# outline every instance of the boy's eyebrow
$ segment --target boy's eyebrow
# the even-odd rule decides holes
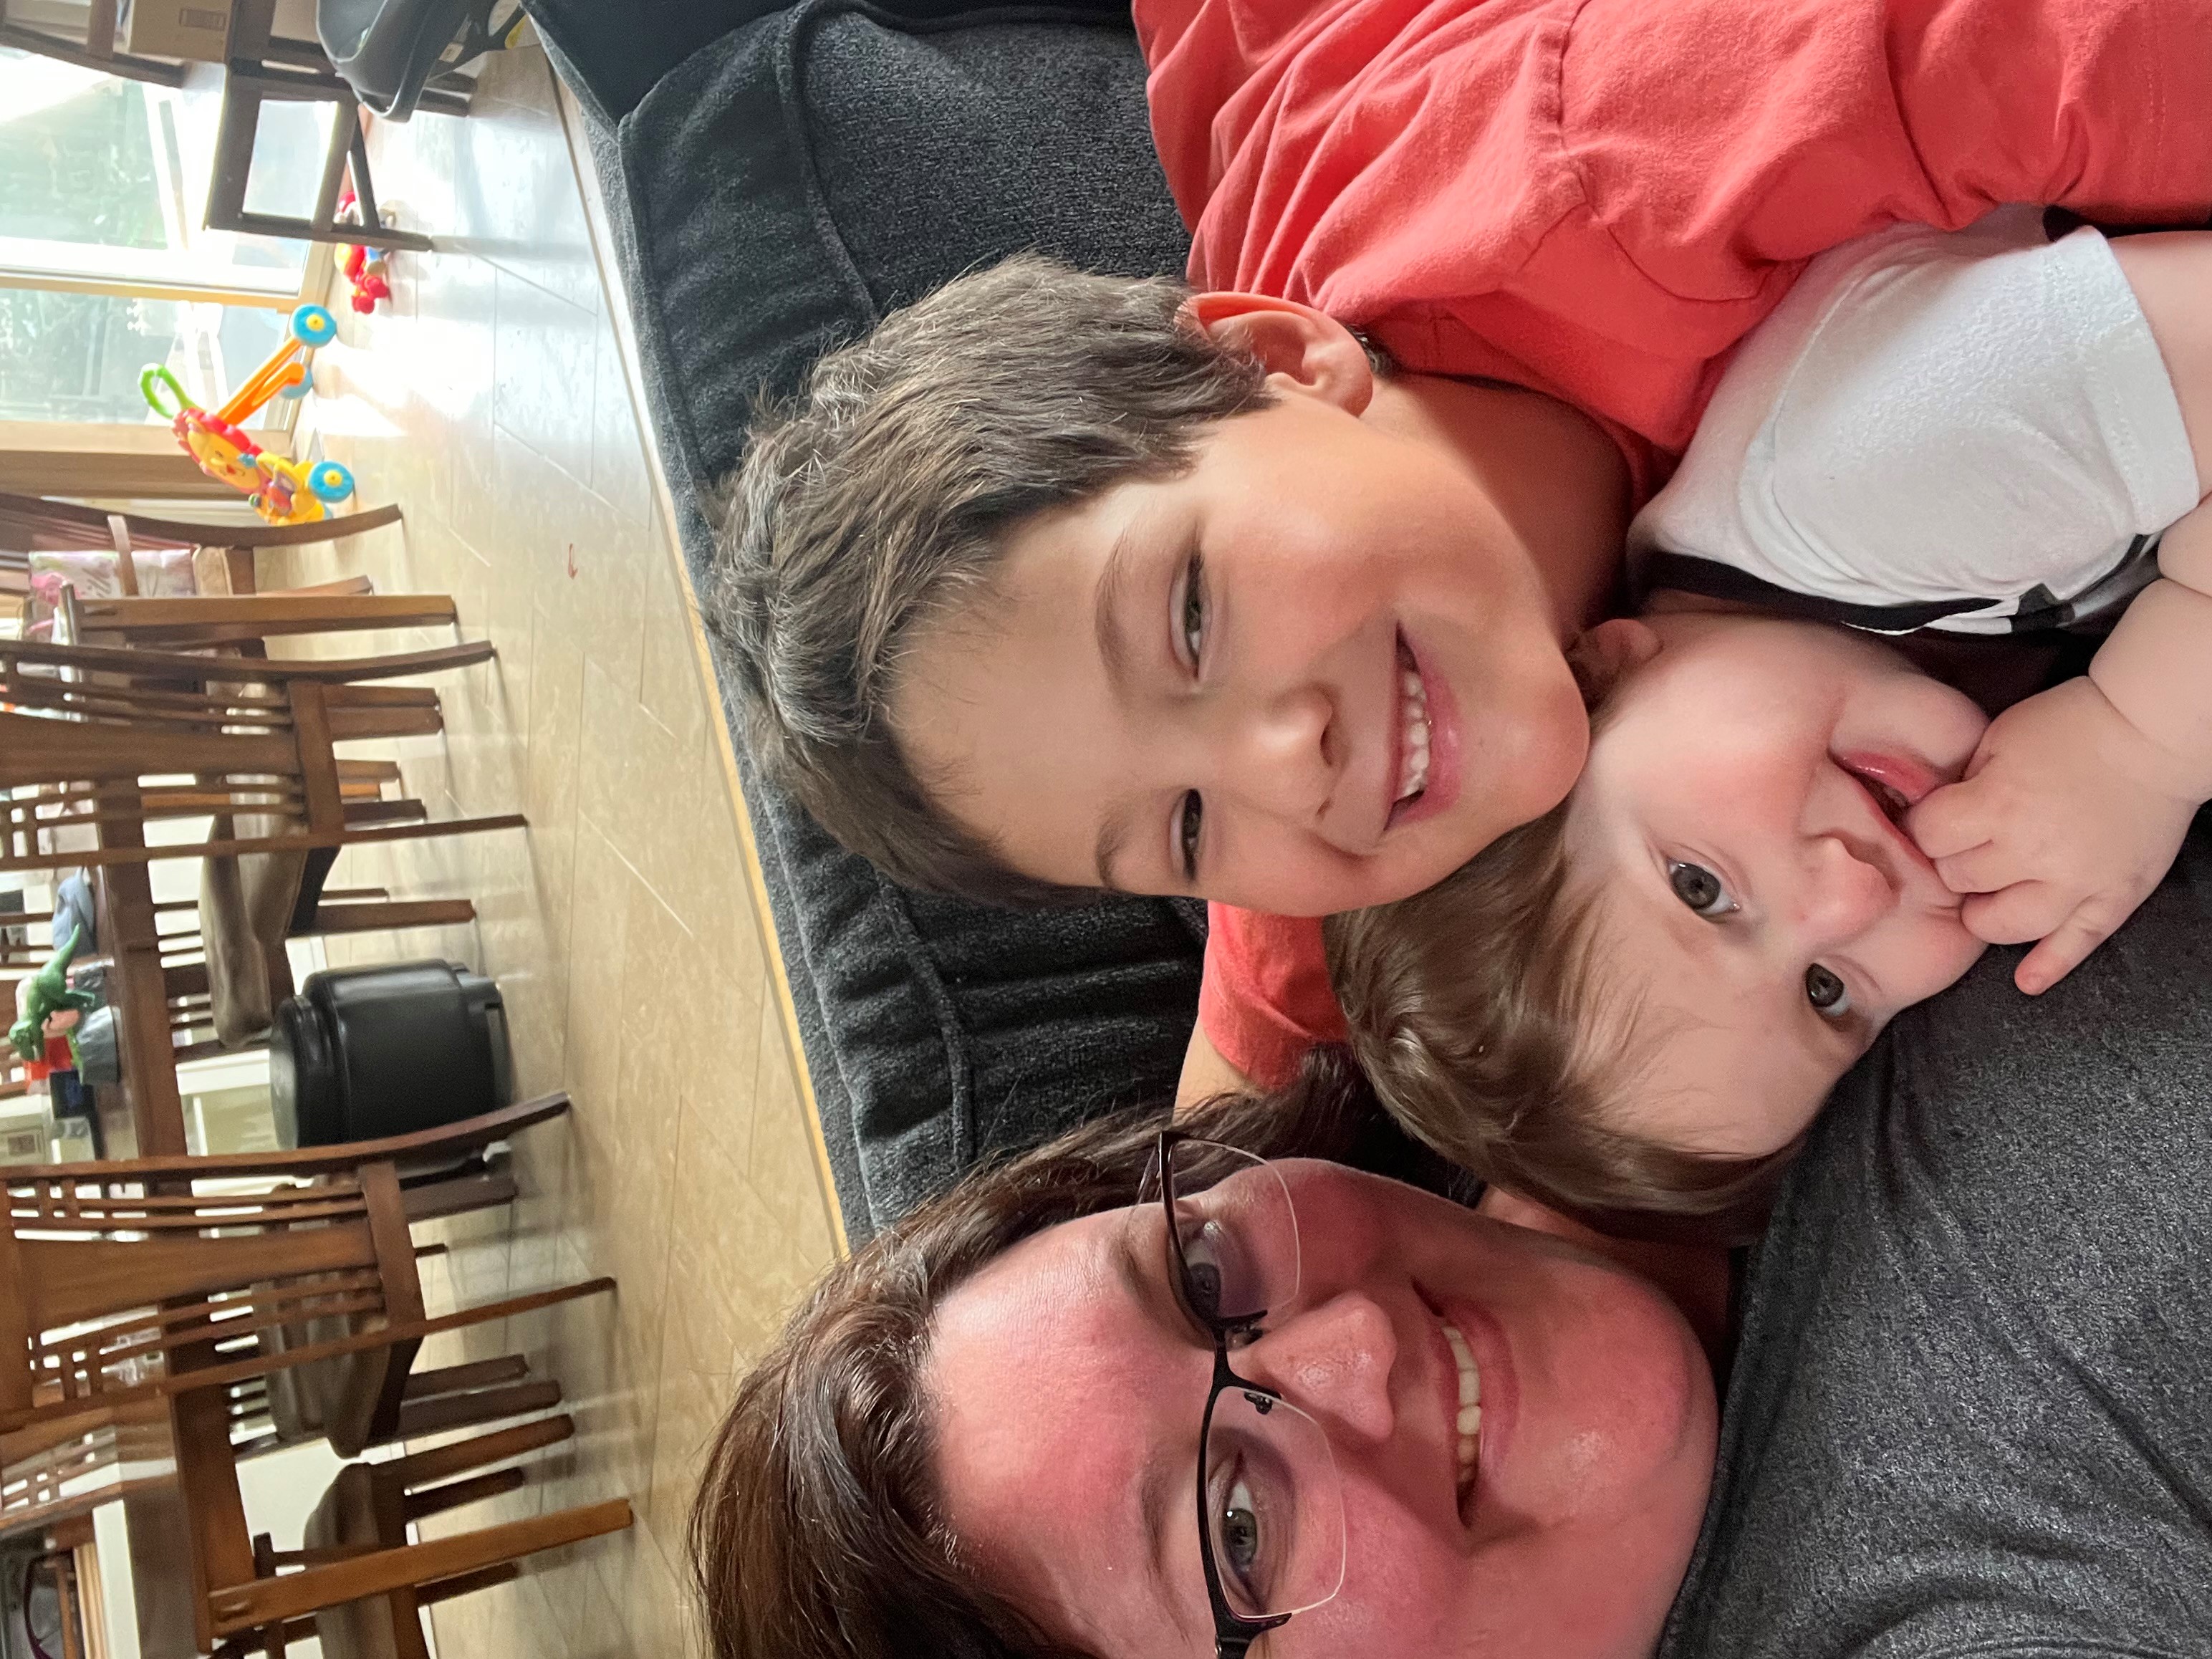
[[[1124,526],[1103,563],[1092,595],[1093,623],[1098,653],[1110,682],[1118,690],[1129,674],[1129,654],[1121,629],[1122,599],[1134,563],[1137,538],[1135,524]]]
[[[1100,828],[1095,848],[1095,857],[1099,886],[1106,891],[1120,893],[1128,890],[1114,876],[1113,868],[1127,839],[1135,810],[1133,805],[1126,804],[1109,809]]]
[[[1109,684],[1118,695],[1129,676],[1130,656],[1121,626],[1123,599],[1135,562],[1138,528],[1133,522],[1122,527],[1102,566],[1092,595],[1093,623],[1097,650]],[[1115,877],[1112,869],[1128,838],[1136,808],[1127,803],[1109,810],[1101,824],[1093,853],[1099,887],[1117,893],[1127,890]]]

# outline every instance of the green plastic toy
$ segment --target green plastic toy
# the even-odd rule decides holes
[[[22,1003],[22,1017],[9,1030],[9,1039],[17,1054],[27,1062],[42,1059],[46,1052],[45,1022],[52,1014],[63,1012],[88,1012],[100,1006],[96,994],[70,988],[67,980],[67,969],[77,949],[82,930],[73,928],[67,940],[28,982]],[[69,1039],[75,1055],[75,1033]]]

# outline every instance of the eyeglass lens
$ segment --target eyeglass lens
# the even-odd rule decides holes
[[[1222,1594],[1238,1615],[1256,1620],[1301,1612],[1332,1598],[1342,1582],[1345,1552],[1340,1483],[1325,1431],[1300,1409],[1257,1387],[1231,1384],[1212,1402],[1203,1441],[1205,1499],[1209,1544]],[[1169,1262],[1186,1307],[1200,1323],[1218,1332],[1233,1331],[1285,1313],[1297,1299],[1301,1274],[1295,1212],[1279,1172],[1262,1160],[1214,1143],[1181,1139],[1170,1144],[1165,1172],[1175,1224]]]

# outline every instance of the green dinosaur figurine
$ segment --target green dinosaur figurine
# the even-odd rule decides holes
[[[46,1053],[45,1021],[52,1014],[68,1010],[84,1014],[99,1006],[99,998],[91,993],[70,988],[66,978],[68,967],[77,949],[82,930],[73,927],[67,940],[29,981],[22,1002],[22,1016],[9,1030],[9,1041],[25,1061],[41,1060]],[[76,1039],[72,1031],[70,1038],[73,1056]]]

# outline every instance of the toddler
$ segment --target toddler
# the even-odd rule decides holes
[[[1960,902],[1902,828],[1911,807],[1964,773],[1988,721],[1973,702],[1868,635],[1810,622],[1682,612],[1601,624],[1577,653],[1594,702],[1589,760],[1566,803],[1495,844],[1438,886],[1394,905],[1333,918],[1325,925],[1333,974],[1358,1056],[1391,1111],[1419,1139],[1489,1180],[1608,1228],[1741,1235],[1755,1227],[1771,1181],[1832,1086],[1895,1012],[1955,981],[1984,947],[1962,924]]]
[[[1900,228],[1819,259],[1728,371],[1676,478],[1636,520],[1630,538],[1646,582],[1892,632],[2032,633],[2119,619],[2085,674],[2016,705],[1984,730],[1969,702],[1857,638],[1739,618],[1673,616],[1601,625],[1585,642],[1596,714],[1589,764],[1565,806],[1489,849],[1433,893],[1332,925],[1332,966],[1358,1048],[1410,1127],[1490,1178],[1594,1217],[1673,1212],[1740,1229],[1830,1087],[1895,1011],[1955,981],[1982,942],[2042,940],[2016,970],[2023,990],[2043,990],[2096,946],[2162,876],[2212,781],[2212,563],[2200,482],[2212,420],[2202,284],[2212,270],[2212,238],[2189,233],[2112,245],[2087,228],[2048,242],[2036,215],[2004,213],[1953,237]]]

